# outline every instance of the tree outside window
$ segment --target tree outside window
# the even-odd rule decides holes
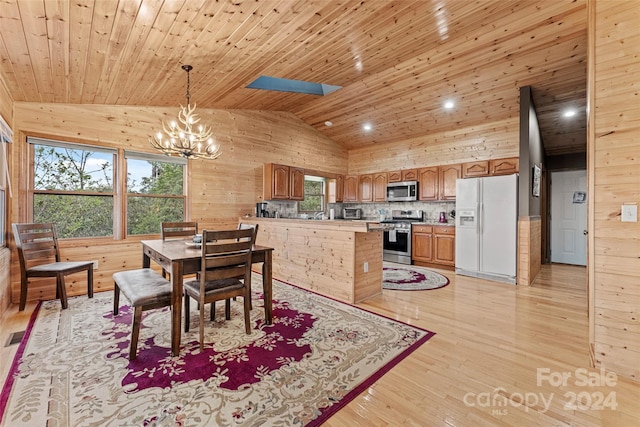
[[[180,163],[160,161],[145,156],[141,157],[127,153],[127,233],[132,235],[160,233],[160,222],[178,222],[184,220],[184,214],[185,200],[183,188],[184,164]]]
[[[114,188],[114,152],[106,150],[102,151],[94,151],[62,145],[58,146],[34,144],[33,205],[33,222],[51,222],[55,224],[57,233],[60,238],[113,236]]]
[[[304,200],[299,202],[298,208],[299,212],[305,213],[318,212],[324,211],[325,194],[324,196],[325,188],[325,179],[321,177],[305,176],[304,187]]]

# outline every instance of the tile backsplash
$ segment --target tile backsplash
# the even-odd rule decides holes
[[[334,209],[336,219],[342,218],[342,207],[359,208],[362,210],[362,218],[367,219],[378,220],[382,217],[380,212],[387,218],[391,218],[391,210],[424,210],[424,222],[437,222],[441,211],[446,212],[448,222],[453,224],[454,220],[450,214],[455,208],[455,201],[439,202],[418,202],[367,203],[329,203],[324,212],[328,215],[329,209]],[[281,218],[294,218],[298,216],[298,211],[297,202],[293,201],[269,201],[267,208],[272,217],[276,211]]]

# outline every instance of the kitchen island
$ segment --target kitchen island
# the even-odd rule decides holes
[[[241,223],[258,224],[257,244],[273,247],[273,277],[338,300],[352,304],[382,293],[383,249],[382,241],[384,225],[373,221],[325,220],[287,219],[283,218],[240,218]]]

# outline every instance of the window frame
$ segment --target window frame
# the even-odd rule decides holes
[[[162,162],[183,164],[183,195],[172,195],[172,197],[183,199],[184,220],[189,221],[190,213],[188,209],[188,160],[159,154],[152,154],[141,151],[129,150],[75,140],[64,140],[32,135],[26,135],[28,161],[29,165],[27,183],[26,220],[32,222],[34,217],[34,208],[33,204],[35,194],[83,195],[109,197],[113,197],[113,235],[64,238],[59,236],[59,240],[69,241],[76,240],[97,240],[104,241],[111,240],[120,241],[128,239],[140,240],[160,234],[160,226],[157,233],[128,235],[127,230],[127,204],[129,195],[152,197],[168,197],[164,195],[148,195],[128,192],[127,181],[127,156],[141,160],[149,160]],[[35,145],[44,145],[88,151],[108,152],[113,154],[113,180],[112,191],[102,193],[87,191],[49,190],[38,190],[34,189],[35,181]]]
[[[4,248],[8,246],[8,237],[9,207],[11,192],[8,159],[8,144],[13,143],[13,132],[2,115],[0,115],[0,248]]]

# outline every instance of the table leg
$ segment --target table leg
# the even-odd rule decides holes
[[[143,252],[142,268],[150,268],[150,259],[149,255],[148,255]]]
[[[183,280],[183,264],[179,261],[174,261],[172,264],[171,278],[172,282],[172,305],[171,338],[172,356],[178,356],[180,351],[181,331],[182,300],[183,288],[182,284]]]
[[[271,251],[265,251],[265,257],[262,268],[263,282],[264,305],[265,309],[265,322],[268,326],[272,324],[272,255]]]

